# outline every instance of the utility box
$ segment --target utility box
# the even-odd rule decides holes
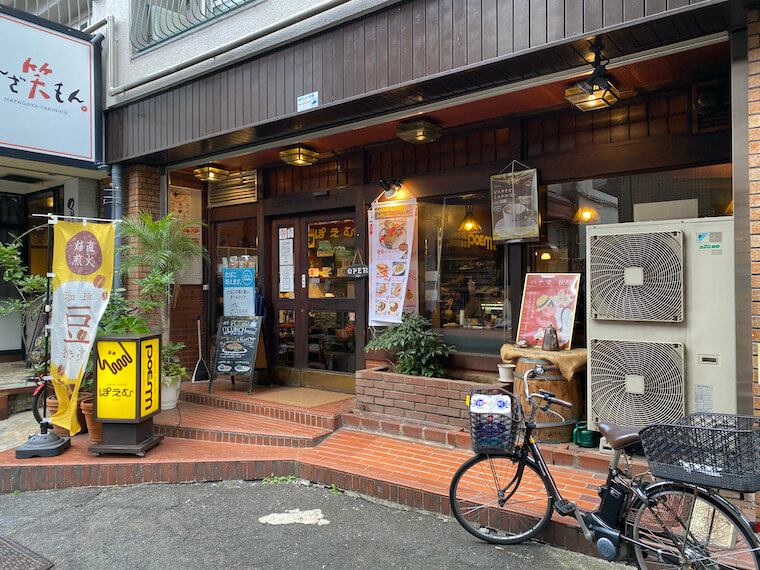
[[[103,453],[120,453],[144,456],[146,450],[158,444],[163,437],[153,435],[153,416],[160,411],[161,342],[159,334],[146,334],[103,337],[96,339],[95,356],[95,386],[94,415],[96,420],[102,422],[102,441],[89,447],[89,451],[99,455]]]

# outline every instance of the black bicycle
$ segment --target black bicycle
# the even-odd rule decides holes
[[[463,464],[454,475],[449,492],[451,509],[458,522],[473,536],[492,544],[516,544],[533,538],[547,526],[553,513],[576,518],[586,539],[594,542],[600,555],[607,560],[630,560],[640,568],[760,568],[760,543],[753,527],[737,507],[720,495],[716,489],[734,489],[742,494],[760,489],[760,475],[757,457],[760,431],[757,418],[711,414],[693,414],[677,424],[648,427],[640,430],[602,423],[597,426],[614,450],[606,482],[599,490],[600,507],[592,512],[584,512],[574,503],[563,498],[533,436],[537,409],[556,414],[549,406],[573,407],[546,390],[529,395],[527,379],[543,374],[546,368],[537,366],[525,374],[525,401],[531,404],[531,412],[523,421],[522,408],[516,396],[500,388],[473,391],[468,399],[475,456]],[[643,446],[651,467],[649,474],[666,479],[647,483],[645,473],[632,478],[629,457]],[[522,444],[516,444],[523,427]],[[621,457],[626,461],[621,470]]]

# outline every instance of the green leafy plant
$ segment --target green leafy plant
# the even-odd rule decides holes
[[[172,296],[179,290],[176,281],[176,274],[186,269],[193,257],[200,255],[205,259],[209,259],[205,249],[193,240],[185,230],[192,226],[205,225],[200,221],[190,221],[184,220],[171,213],[161,219],[153,220],[149,212],[141,212],[137,216],[125,218],[120,226],[120,234],[126,243],[117,250],[121,255],[120,274],[126,277],[143,268],[149,272],[137,282],[141,290],[141,297],[158,310],[162,339],[162,359],[163,377],[168,379],[176,375],[187,376],[187,371],[176,363],[176,354],[184,345],[171,352],[166,348],[172,346],[170,336],[170,323],[169,308]]]
[[[162,381],[168,384],[173,384],[182,380],[182,378],[190,378],[186,368],[178,363],[178,352],[185,347],[184,343],[170,343],[162,346],[161,354],[162,366],[163,370]]]
[[[272,473],[269,477],[267,477],[262,480],[262,484],[269,485],[291,483],[295,481],[296,477],[292,475],[284,476],[276,476]]]
[[[334,495],[340,495],[341,493],[341,492],[334,483],[333,485],[332,483],[330,490],[331,494]]]
[[[440,361],[456,351],[455,347],[444,342],[441,334],[432,329],[431,321],[419,315],[412,315],[405,313],[401,324],[392,324],[376,338],[369,342],[365,347],[365,351],[376,350],[386,350],[395,360],[395,369],[398,373],[420,376],[441,376],[444,372]]]

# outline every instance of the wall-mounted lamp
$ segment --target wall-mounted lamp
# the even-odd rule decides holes
[[[609,61],[602,56],[603,47],[600,41],[590,45],[590,51],[594,53],[593,70],[590,76],[566,88],[564,92],[565,99],[582,111],[589,111],[613,106],[621,96],[617,88],[605,77],[606,65]]]
[[[477,220],[474,215],[474,206],[471,204],[467,204],[465,214],[458,228],[458,232],[466,232],[477,233],[482,232],[482,226]]]
[[[229,177],[230,171],[210,162],[209,164],[193,169],[193,175],[200,180],[206,182],[219,182]]]
[[[405,141],[416,144],[422,144],[436,141],[441,137],[443,128],[437,123],[427,118],[420,118],[399,123],[396,128],[396,136]]]
[[[601,221],[597,211],[593,206],[587,204],[579,207],[573,219],[573,222],[585,224]]]
[[[379,180],[379,185],[383,188],[384,192],[384,197],[387,199],[399,199],[400,195],[404,193],[401,183],[400,179],[395,178],[393,179],[383,179]]]
[[[293,147],[281,150],[279,153],[279,158],[288,165],[295,166],[306,166],[316,163],[320,157],[320,153],[310,149],[301,145],[298,145]]]

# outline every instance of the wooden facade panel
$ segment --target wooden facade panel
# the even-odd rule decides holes
[[[497,7],[497,29],[498,43],[497,47],[498,55],[501,56],[513,53],[514,49],[513,36],[513,0],[499,0]]]
[[[513,48],[515,52],[526,50],[530,47],[530,0],[513,0]]]
[[[295,113],[297,96],[318,90],[321,104],[332,103],[379,90],[392,89],[402,84],[516,53],[539,49],[544,45],[599,32],[611,27],[696,3],[691,0],[409,0],[362,17],[167,91],[108,111],[108,161],[149,154]],[[616,34],[616,45],[631,52],[646,46],[679,40],[685,33],[665,18],[637,28],[634,35]],[[573,62],[559,52],[534,60],[527,69],[516,59],[499,80],[515,80],[572,66]],[[495,82],[471,70],[465,75],[451,78],[452,93],[463,92],[458,79],[468,82],[463,89],[489,87]],[[399,99],[418,94],[414,88],[394,94]],[[707,34],[712,22],[699,22]]]

